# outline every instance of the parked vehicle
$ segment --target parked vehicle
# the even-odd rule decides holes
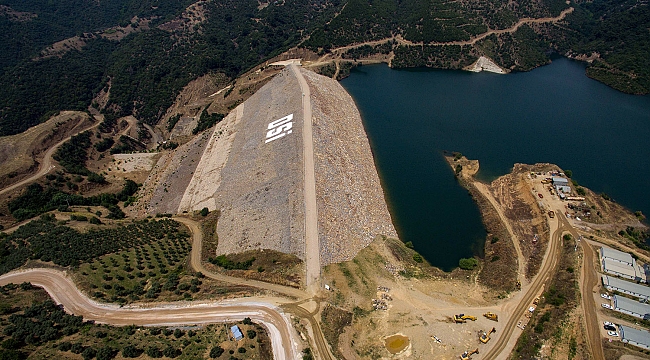
[[[601,304],[603,308],[608,309],[612,309],[611,305],[603,303],[604,304]]]
[[[611,331],[615,331],[617,330],[616,327],[615,327],[611,325],[604,325],[604,329],[607,330]]]
[[[607,321],[604,321],[603,324],[606,325],[613,326],[616,325],[612,323]]]
[[[610,296],[606,294],[600,294],[601,298],[609,300],[611,300],[611,296]]]
[[[617,337],[619,336],[617,332],[613,331],[608,331],[607,333],[608,335],[613,337]]]

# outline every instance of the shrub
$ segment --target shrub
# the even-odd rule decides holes
[[[459,266],[461,269],[468,270],[472,270],[478,266],[478,260],[474,258],[463,258],[459,260]]]
[[[424,260],[422,256],[419,254],[417,253],[413,255],[413,260],[418,263],[422,263]]]
[[[204,217],[208,215],[209,213],[209,209],[206,207],[205,207],[201,209],[200,214],[200,215]]]

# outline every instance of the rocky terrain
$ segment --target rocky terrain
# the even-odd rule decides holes
[[[378,235],[397,237],[384,199],[383,192],[374,164],[373,158],[360,115],[352,98],[337,81],[316,74],[310,71],[303,71],[312,95],[312,108],[314,128],[314,157],[316,172],[316,188],[318,204],[321,262],[327,264],[351,260],[358,252],[369,244]]]

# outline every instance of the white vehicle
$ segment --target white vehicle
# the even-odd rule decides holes
[[[613,331],[608,331],[607,333],[608,335],[613,337],[617,337],[619,336],[617,332]]]
[[[611,300],[611,296],[610,296],[606,294],[600,294],[601,298],[609,300]]]
[[[612,323],[607,321],[605,321],[604,320],[603,325],[608,326],[613,326],[616,325]]]
[[[611,305],[603,303],[604,304],[601,304],[603,308],[608,309],[612,309]]]

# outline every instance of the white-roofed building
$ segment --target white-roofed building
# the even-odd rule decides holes
[[[610,248],[605,247],[601,247],[599,252],[600,252],[601,259],[611,259],[609,260],[620,262],[627,265],[632,266],[635,264],[635,261],[631,254]]]
[[[601,247],[599,251],[601,266],[603,272],[638,282],[647,282],[647,278],[645,269],[637,263],[631,254],[605,247]]]
[[[637,297],[643,299],[650,299],[650,287],[643,285],[623,280],[613,277],[605,275],[602,275],[602,284],[606,287],[608,291],[616,291]]]
[[[635,269],[633,266],[629,265],[607,258],[603,258],[602,262],[602,270],[606,273],[628,279],[633,280],[637,280]]]
[[[621,342],[626,343],[640,347],[646,349],[650,349],[650,332],[633,328],[626,326],[620,325],[619,330],[621,338]]]
[[[650,305],[626,298],[622,296],[613,296],[613,304],[614,310],[633,316],[639,318],[647,320],[650,319]]]

